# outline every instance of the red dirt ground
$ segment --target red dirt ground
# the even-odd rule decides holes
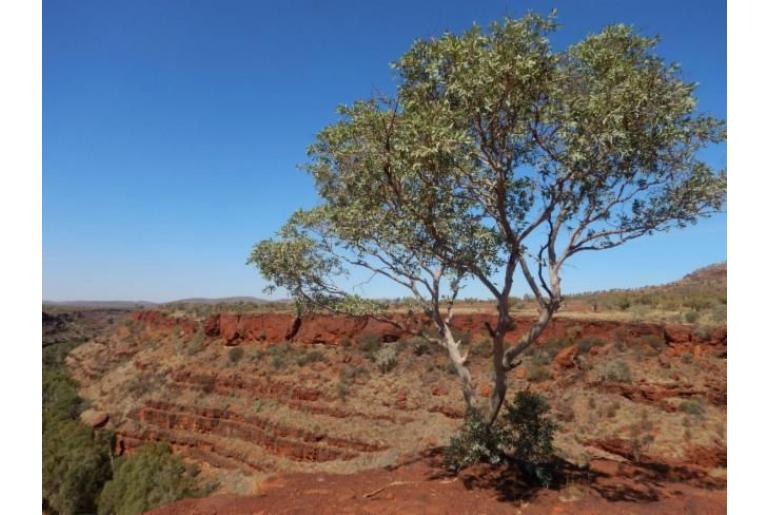
[[[697,488],[681,483],[674,484],[649,478],[634,478],[603,475],[601,464],[591,467],[591,471],[575,472],[556,489],[531,489],[517,481],[514,475],[481,466],[474,467],[455,477],[441,471],[438,454],[429,453],[394,468],[372,470],[346,475],[324,474],[293,474],[276,476],[263,482],[260,496],[222,495],[199,499],[185,499],[148,512],[152,515],[217,515],[313,513],[318,514],[478,514],[505,513],[536,514],[696,514],[701,515],[726,513],[726,490]]]

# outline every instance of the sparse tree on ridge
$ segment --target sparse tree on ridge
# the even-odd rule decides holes
[[[338,279],[357,267],[391,280],[410,290],[417,313],[428,317],[434,328],[425,335],[446,349],[460,377],[466,402],[494,422],[506,395],[506,374],[517,365],[517,358],[537,339],[562,304],[561,271],[567,260],[578,253],[608,249],[649,234],[691,224],[722,209],[726,187],[725,171],[716,171],[699,158],[698,150],[726,140],[724,121],[696,112],[695,85],[682,80],[675,65],[667,64],[653,52],[657,39],[639,36],[628,26],[612,25],[559,52],[552,49],[547,36],[556,29],[553,16],[529,15],[492,24],[486,32],[475,26],[465,33],[418,41],[393,65],[400,79],[395,97],[364,100],[339,109],[341,120],[323,129],[310,149],[307,170],[314,179],[321,202],[314,210],[296,212],[275,238],[257,243],[249,259],[273,287],[286,288],[300,305],[340,313],[374,316],[415,334],[422,331],[415,317],[388,314],[385,304],[353,295],[340,287]],[[470,280],[482,282],[496,301],[497,323],[488,327],[493,344],[494,388],[488,405],[481,406],[463,354],[451,328],[454,301],[462,285]],[[506,347],[505,336],[512,326],[509,299],[517,268],[538,305],[538,318],[520,340]]]

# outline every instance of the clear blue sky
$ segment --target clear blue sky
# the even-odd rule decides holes
[[[261,295],[263,280],[244,264],[253,242],[271,235],[295,208],[312,206],[316,200],[310,178],[295,168],[305,160],[305,149],[319,129],[335,120],[334,106],[379,92],[392,93],[395,82],[388,64],[406,51],[414,39],[459,30],[532,9],[544,13],[556,6],[562,28],[552,40],[559,49],[610,23],[627,22],[646,34],[664,37],[658,51],[666,58],[682,64],[685,78],[699,82],[699,109],[726,119],[726,37],[724,1],[451,1],[268,1],[43,0],[43,297],[49,300],[82,299],[168,300],[193,296]],[[633,242],[624,247],[580,257],[564,273],[566,292],[661,283],[677,278],[697,267],[726,259],[726,229],[723,215],[688,229]],[[400,293],[384,283],[371,283],[363,293],[386,297]],[[707,154],[714,166],[726,167],[726,151],[723,145]],[[466,293],[482,297],[484,290],[474,285]]]

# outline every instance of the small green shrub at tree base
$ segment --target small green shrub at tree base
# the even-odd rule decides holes
[[[463,425],[457,435],[452,437],[448,446],[444,452],[444,465],[447,470],[455,473],[471,465],[482,462],[489,463],[495,465],[501,463],[504,458],[505,435],[497,424],[491,426],[484,422],[483,417],[475,409],[468,409]]]
[[[468,410],[465,420],[458,434],[452,438],[444,453],[444,466],[451,472],[456,472],[476,463],[483,462],[495,465],[508,461],[515,464],[528,480],[546,487],[552,482],[553,446],[553,435],[557,428],[556,424],[546,416],[550,408],[547,402],[542,396],[526,391],[521,391],[515,396],[514,401],[506,406],[505,411],[496,424],[488,425],[483,419],[479,412],[473,409]]]
[[[557,428],[556,424],[546,416],[550,408],[544,397],[527,391],[521,391],[516,394],[513,403],[507,405],[502,421],[510,438],[509,445],[513,450],[512,458],[528,479],[543,486],[548,487],[552,480],[553,446],[553,435]]]
[[[98,499],[98,514],[130,515],[139,514],[153,508],[182,498],[198,496],[204,493],[186,468],[180,457],[172,454],[170,446],[164,442],[145,445],[132,455],[118,458],[113,478],[105,484],[104,488]]]

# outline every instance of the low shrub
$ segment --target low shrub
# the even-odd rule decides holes
[[[589,337],[581,340],[577,343],[578,353],[583,354],[589,352],[592,347],[602,345],[606,342],[600,338],[594,337]]]
[[[398,364],[398,354],[396,350],[393,346],[385,346],[375,353],[375,363],[378,369],[383,373],[391,372]]]
[[[547,487],[552,480],[553,446],[553,436],[558,426],[547,416],[549,406],[545,398],[539,395],[526,391],[521,391],[516,394],[513,403],[508,404],[502,418],[503,425],[508,433],[510,440],[508,444],[513,450],[513,459],[529,480]]]
[[[444,466],[452,472],[456,472],[475,463],[484,462],[496,465],[507,461],[517,466],[527,480],[547,487],[552,480],[553,448],[553,436],[558,426],[546,416],[550,406],[542,396],[526,391],[522,391],[517,393],[512,403],[508,403],[497,422],[491,426],[484,421],[477,411],[469,410],[458,434],[451,438],[444,454]]]
[[[683,401],[679,405],[679,411],[692,415],[700,417],[704,415],[705,411],[704,403],[702,399],[688,399]]]
[[[540,382],[545,381],[551,379],[552,375],[550,370],[548,367],[541,365],[536,365],[528,369],[528,380],[535,382]]]
[[[357,340],[359,349],[366,357],[372,361],[375,359],[375,353],[381,348],[381,340],[379,336],[373,333],[364,333]]]
[[[203,350],[205,341],[204,334],[203,330],[198,330],[191,340],[187,346],[186,350],[187,354],[191,356],[196,354]]]
[[[228,350],[228,362],[232,365],[237,364],[242,358],[244,354],[243,348],[239,347],[234,347]]]
[[[317,350],[313,350],[308,352],[304,352],[299,355],[296,360],[297,364],[301,367],[312,363],[321,362],[325,362],[325,358],[322,352]]]
[[[276,345],[271,346],[266,352],[270,359],[271,364],[274,369],[282,369],[289,365],[290,362],[291,346],[288,342],[283,342]]]
[[[621,360],[616,360],[606,364],[599,368],[599,377],[602,382],[613,382],[630,383],[632,380],[630,369],[626,362]]]
[[[692,310],[688,311],[684,314],[684,320],[688,323],[695,323],[698,319],[700,317],[700,313],[696,311]]]
[[[506,443],[506,436],[501,428],[496,424],[491,426],[485,422],[477,410],[471,409],[466,414],[464,422],[457,434],[451,438],[449,444],[444,452],[444,465],[447,470],[455,473],[471,465],[482,462],[489,463],[494,465],[502,462],[504,458],[504,447]]]

